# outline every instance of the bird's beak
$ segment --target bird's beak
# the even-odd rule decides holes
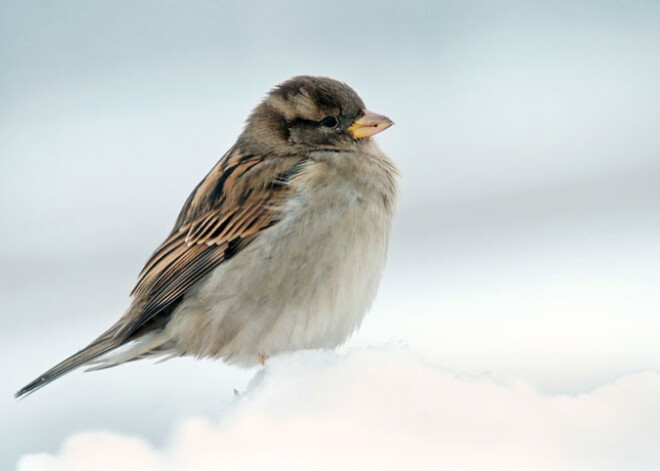
[[[385,116],[374,113],[370,111],[365,111],[364,114],[352,123],[348,130],[354,139],[359,139],[373,136],[388,128],[394,124],[392,120]]]

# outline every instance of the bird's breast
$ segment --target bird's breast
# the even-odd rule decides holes
[[[385,261],[392,211],[385,203],[380,184],[364,185],[360,180],[320,162],[310,164],[291,184],[290,198],[285,202],[279,222],[261,233],[256,240],[233,258],[213,271],[196,292],[194,300],[180,310],[180,314],[202,320],[206,330],[202,336],[207,339],[194,349],[198,355],[221,356],[231,362],[247,365],[254,364],[259,354],[272,355],[285,351],[309,348],[331,348],[343,343],[358,326],[375,297]]]

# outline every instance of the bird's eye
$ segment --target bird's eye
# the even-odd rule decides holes
[[[320,120],[320,124],[325,127],[332,128],[336,127],[338,125],[338,121],[335,117],[331,116],[327,116]]]

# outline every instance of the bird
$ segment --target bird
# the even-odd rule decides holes
[[[194,189],[185,202],[170,234],[148,259],[131,294],[131,304],[117,322],[81,350],[48,370],[14,394],[18,398],[33,392],[82,365],[93,371],[145,358],[188,356],[221,359],[226,363],[246,368],[263,365],[267,358],[286,352],[307,349],[332,349],[344,343],[359,326],[375,298],[386,261],[391,225],[396,206],[399,172],[393,161],[381,151],[372,137],[395,124],[387,117],[367,110],[360,96],[348,84],[331,78],[304,75],[291,78],[273,87],[258,106],[252,110],[238,139]]]

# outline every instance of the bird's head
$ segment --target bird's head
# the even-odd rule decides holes
[[[248,119],[242,138],[272,149],[285,151],[286,147],[298,150],[348,150],[357,144],[390,127],[393,123],[389,118],[366,110],[364,103],[354,90],[344,83],[325,77],[297,76],[275,87],[260,105],[256,107]]]

